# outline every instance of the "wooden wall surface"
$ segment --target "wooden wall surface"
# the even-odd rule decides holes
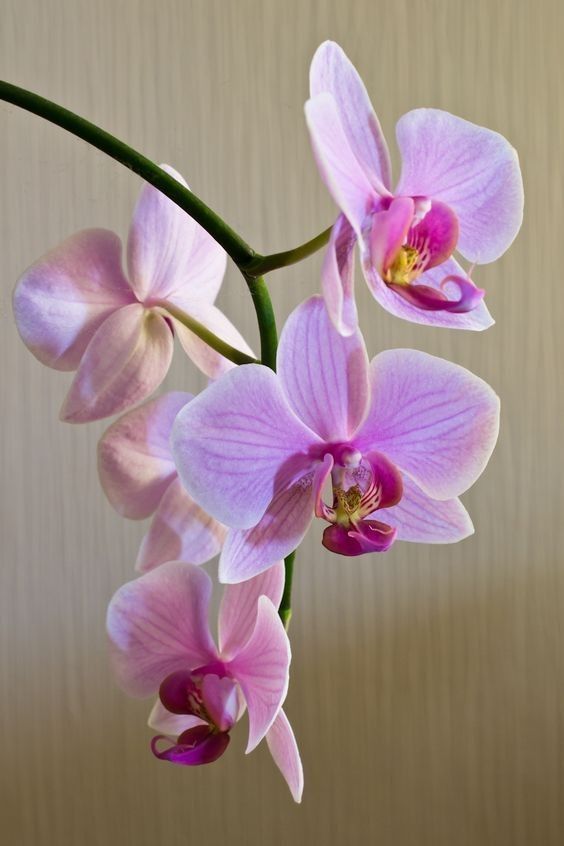
[[[313,163],[303,117],[310,59],[319,42],[330,37],[340,42],[360,70],[391,141],[397,117],[417,105],[437,106],[504,133],[520,151],[526,187],[526,220],[516,244],[498,263],[475,271],[498,324],[483,335],[430,329],[398,321],[378,308],[358,278],[361,318],[371,354],[389,347],[416,347],[454,360],[488,379],[503,398],[501,439],[486,473],[465,497],[477,534],[459,545],[438,547],[397,544],[386,556],[341,560],[322,549],[316,527],[300,551],[295,581],[295,611],[291,630],[294,659],[288,709],[302,749],[306,780],[303,806],[295,807],[265,748],[245,758],[243,726],[223,761],[192,771],[158,763],[148,753],[147,703],[127,699],[116,687],[107,664],[103,616],[113,590],[130,577],[143,526],[120,520],[102,496],[95,471],[95,446],[105,424],[76,427],[58,423],[58,410],[71,377],[42,368],[19,341],[9,306],[12,287],[24,268],[71,232],[94,225],[125,233],[140,182],[136,176],[57,128],[11,106],[0,104],[1,234],[0,342],[1,466],[1,843],[6,846],[182,846],[186,844],[442,846],[558,846],[564,842],[563,455],[564,266],[562,49],[564,12],[557,0],[320,0],[308,3],[295,0],[3,0],[0,9],[1,77],[37,91],[91,118],[158,161],[174,163],[196,190],[257,248],[270,252],[295,245],[329,225],[335,211]],[[321,256],[270,277],[279,320],[318,287]],[[231,266],[219,302],[254,344],[257,338],[248,294]],[[179,350],[164,388],[198,389],[203,383]]]

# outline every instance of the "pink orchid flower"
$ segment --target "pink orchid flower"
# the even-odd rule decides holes
[[[277,374],[262,365],[244,365],[224,375],[181,410],[173,426],[172,447],[179,476],[195,502],[230,528],[220,559],[220,580],[229,583],[245,580],[267,568],[299,545],[315,514],[329,523],[322,542],[331,550],[348,556],[388,549],[395,539],[442,544],[457,541],[473,533],[472,523],[458,496],[473,484],[486,466],[498,435],[499,399],[486,383],[462,367],[419,351],[400,349],[380,353],[369,365],[363,338],[358,330],[345,338],[336,331],[320,297],[312,297],[292,312],[283,330],[278,351]],[[332,497],[326,505],[322,490],[329,479],[332,484]]]
[[[62,371],[77,371],[61,411],[61,419],[70,422],[86,422],[116,414],[146,398],[159,386],[168,371],[173,352],[173,333],[177,335],[186,353],[205,374],[214,379],[233,365],[166,312],[167,303],[180,309],[239,350],[252,354],[244,339],[214,303],[225,273],[226,253],[191,217],[156,189],[146,183],[135,208],[127,243],[128,279],[121,267],[121,241],[115,233],[102,229],[90,229],[76,233],[31,266],[20,279],[14,293],[14,310],[17,326],[24,343],[43,364]],[[161,167],[185,185],[182,176],[165,164]]]
[[[306,104],[306,117],[319,170],[341,213],[334,225],[322,272],[323,291],[329,313],[341,334],[352,334],[358,322],[354,294],[354,245],[359,244],[364,275],[373,297],[393,315],[418,323],[479,331],[494,323],[483,301],[484,290],[478,289],[452,255],[455,248],[472,263],[490,263],[505,253],[521,226],[523,210],[523,188],[517,153],[502,135],[437,109],[415,109],[399,119],[396,130],[402,165],[399,182],[393,191],[388,146],[363,83],[353,65],[337,44],[327,41],[318,48],[310,69],[310,99]]]
[[[150,400],[128,412],[112,424],[103,435],[98,446],[98,467],[101,483],[108,500],[120,515],[132,519],[142,519],[154,515],[149,529],[142,542],[135,566],[138,571],[145,572],[167,561],[180,560],[199,565],[213,558],[221,549],[227,530],[223,525],[203,511],[188,494],[178,478],[169,443],[174,420],[179,411],[192,399],[192,395],[184,392],[172,392]]]
[[[286,696],[289,678],[290,646],[287,634],[276,611],[283,593],[284,567],[280,561],[266,573],[241,585],[227,587],[224,591],[219,612],[218,630],[219,650],[215,644],[207,621],[212,585],[210,578],[203,570],[193,565],[177,561],[167,563],[120,588],[110,603],[107,620],[112,662],[120,685],[130,696],[145,697],[159,692],[159,699],[150,716],[149,724],[162,735],[153,739],[152,750],[158,758],[185,765],[209,764],[223,754],[229,742],[229,732],[247,709],[249,716],[248,754],[265,736],[273,758],[285,778],[296,802],[300,802],[303,788],[303,772],[294,734],[281,707]],[[177,738],[173,745],[163,749],[158,746],[169,737]]]

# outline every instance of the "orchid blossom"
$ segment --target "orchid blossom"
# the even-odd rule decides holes
[[[391,165],[387,144],[363,83],[356,70],[337,43],[324,42],[313,57],[310,74],[310,99],[306,104],[306,117],[319,170],[341,213],[334,225],[322,272],[322,288],[330,316],[342,335],[352,334],[358,322],[354,294],[354,245],[359,244],[364,276],[375,299],[392,314],[420,324],[479,330],[494,323],[483,301],[484,290],[478,289],[453,256],[454,249],[473,264],[492,262],[507,250],[521,226],[523,209],[523,188],[517,153],[502,135],[437,109],[415,109],[401,117],[396,128],[402,166],[399,182],[392,191]]]
[[[219,610],[218,630],[219,650],[215,644],[209,627],[208,614],[212,585],[210,578],[203,570],[188,563],[168,562],[120,588],[110,603],[107,619],[113,665],[121,687],[131,696],[144,697],[159,693],[159,698],[150,715],[149,723],[160,734],[152,741],[152,750],[158,758],[182,765],[198,765],[212,762],[223,754],[229,742],[229,732],[247,709],[249,717],[248,754],[265,736],[273,758],[285,778],[296,801],[300,802],[303,786],[303,773],[294,734],[281,707],[286,696],[289,678],[290,648],[288,637],[276,611],[282,595],[284,580],[284,565],[281,561],[265,573],[241,585],[226,587]],[[158,747],[169,736],[176,741],[164,749]]]
[[[182,560],[198,565],[208,561],[218,553],[225,538],[226,528],[207,514],[191,499],[178,478],[169,443],[173,422],[178,413],[193,396],[183,392],[172,392],[148,401],[123,415],[108,428],[98,444],[98,470],[103,489],[113,507],[124,517],[138,520],[154,515],[149,529],[142,541],[135,567],[143,573],[169,560]]]
[[[77,371],[61,411],[61,419],[70,422],[87,422],[118,413],[148,397],[165,378],[173,355],[173,334],[177,335],[186,353],[205,374],[213,379],[234,365],[210,347],[175,317],[179,309],[242,352],[251,352],[244,339],[214,303],[223,280],[227,254],[201,226],[153,186],[145,184],[135,209],[127,242],[128,279],[121,267],[121,241],[115,233],[104,229],[89,229],[76,233],[31,266],[21,277],[14,293],[14,310],[17,326],[24,343],[43,364],[62,371]],[[183,178],[169,166],[161,167],[187,187]]]
[[[220,580],[227,583],[245,580],[266,569],[300,544],[315,514],[329,523],[322,540],[326,547],[345,556],[387,550],[395,539],[439,544],[457,541],[472,533],[472,523],[458,496],[473,484],[486,465],[496,441],[499,422],[499,399],[486,383],[462,367],[415,350],[392,350],[378,354],[369,365],[364,342],[358,329],[345,338],[336,331],[320,297],[312,297],[296,309],[285,324],[278,349],[277,374],[260,365],[245,365],[229,372],[182,408],[173,426],[172,445],[179,476],[195,502],[230,528],[220,559]],[[324,502],[324,485],[330,479],[333,488],[330,502]]]

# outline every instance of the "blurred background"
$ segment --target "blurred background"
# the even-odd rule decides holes
[[[498,324],[484,334],[435,330],[402,322],[379,309],[358,276],[360,316],[371,356],[388,347],[416,347],[463,364],[490,382],[501,395],[503,415],[499,445],[485,473],[464,499],[476,525],[476,535],[458,545],[439,547],[396,544],[387,555],[345,560],[323,550],[317,526],[299,551],[295,574],[292,677],[287,709],[302,751],[306,780],[303,805],[295,806],[264,745],[245,758],[245,726],[236,731],[228,754],[214,766],[191,770],[160,763],[149,754],[148,703],[130,700],[118,690],[108,668],[104,623],[106,605],[116,588],[129,578],[145,526],[120,519],[105,500],[97,479],[95,449],[105,423],[76,427],[58,422],[58,411],[72,376],[44,369],[19,341],[9,306],[12,288],[24,267],[81,227],[104,226],[125,236],[141,181],[134,174],[66,133],[12,106],[0,103],[1,219],[0,359],[1,457],[1,833],[4,846],[247,844],[428,846],[556,846],[564,841],[564,691],[563,420],[564,295],[562,287],[564,106],[561,91],[564,12],[557,0],[348,0],[283,0],[3,0],[0,12],[1,77],[36,91],[84,115],[153,158],[178,167],[194,189],[259,251],[277,251],[297,245],[329,225],[336,213],[314,165],[303,116],[311,56],[326,37],[340,42],[363,76],[395,155],[393,127],[401,113],[418,106],[436,106],[503,133],[520,152],[526,191],[525,224],[513,248],[498,262],[474,272]],[[268,277],[280,324],[294,306],[318,289],[321,255]],[[240,274],[230,265],[219,303],[258,349],[253,310]],[[197,390],[204,383],[179,348],[163,389]]]

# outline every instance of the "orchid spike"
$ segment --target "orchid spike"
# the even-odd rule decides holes
[[[226,536],[226,528],[197,505],[189,495],[178,478],[169,443],[174,418],[193,396],[183,392],[172,392],[148,401],[123,415],[106,430],[98,445],[98,472],[103,489],[111,504],[122,516],[132,519],[144,519],[154,514],[151,525],[142,542],[135,566],[141,572],[145,572],[167,561],[180,560],[199,565],[213,558],[220,550]]]
[[[77,371],[60,414],[68,422],[88,422],[121,412],[149,396],[163,381],[172,359],[174,333],[187,354],[208,377],[215,378],[234,365],[214,350],[167,312],[166,306],[181,310],[242,352],[251,352],[242,336],[214,304],[225,272],[226,253],[191,217],[148,183],[143,188],[132,219],[127,246],[128,279],[121,269],[121,241],[111,230],[93,229],[78,232],[33,264],[20,279],[14,293],[14,310],[17,326],[24,343],[43,364],[62,371]],[[180,174],[165,164],[162,168],[186,186]]]
[[[358,324],[354,293],[354,246],[358,242],[365,279],[374,298],[392,314],[410,321],[453,328],[482,330],[494,323],[483,301],[484,291],[477,288],[452,255],[456,248],[471,263],[493,262],[507,250],[521,226],[523,210],[523,188],[517,153],[502,135],[437,109],[419,109],[406,113],[397,123],[397,139],[403,163],[399,182],[393,191],[388,146],[361,78],[341,48],[328,40],[315,52],[310,71],[310,98],[306,105],[306,118],[319,171],[341,212],[333,229],[322,272],[323,292],[331,318],[342,335],[352,334]]]
[[[224,753],[229,742],[229,732],[247,709],[249,716],[248,754],[265,736],[273,758],[286,780],[295,800],[300,802],[303,786],[303,773],[294,734],[281,708],[286,696],[289,677],[290,643],[277,612],[284,586],[284,564],[280,561],[267,572],[243,584],[225,588],[219,609],[218,648],[209,629],[208,614],[212,585],[209,576],[197,566],[178,561],[168,562],[120,588],[110,603],[107,619],[113,665],[121,687],[131,696],[144,697],[159,693],[159,698],[150,715],[149,724],[160,734],[152,741],[152,751],[158,758],[182,765],[195,765],[213,762]],[[161,743],[169,738],[173,743],[163,748]]]
[[[387,550],[395,539],[438,544],[458,541],[473,532],[472,523],[458,496],[473,484],[486,466],[498,436],[499,399],[486,383],[462,367],[416,350],[392,350],[378,354],[369,365],[363,338],[357,329],[348,337],[341,336],[330,321],[322,299],[314,296],[291,313],[280,338],[276,374],[264,366],[249,364],[227,373],[182,409],[173,425],[172,446],[178,473],[188,492],[200,506],[230,528],[220,557],[220,581],[233,583],[249,579],[298,547],[315,514],[330,524],[323,535],[325,547],[345,555]],[[330,480],[333,495],[324,502],[324,487]]]

